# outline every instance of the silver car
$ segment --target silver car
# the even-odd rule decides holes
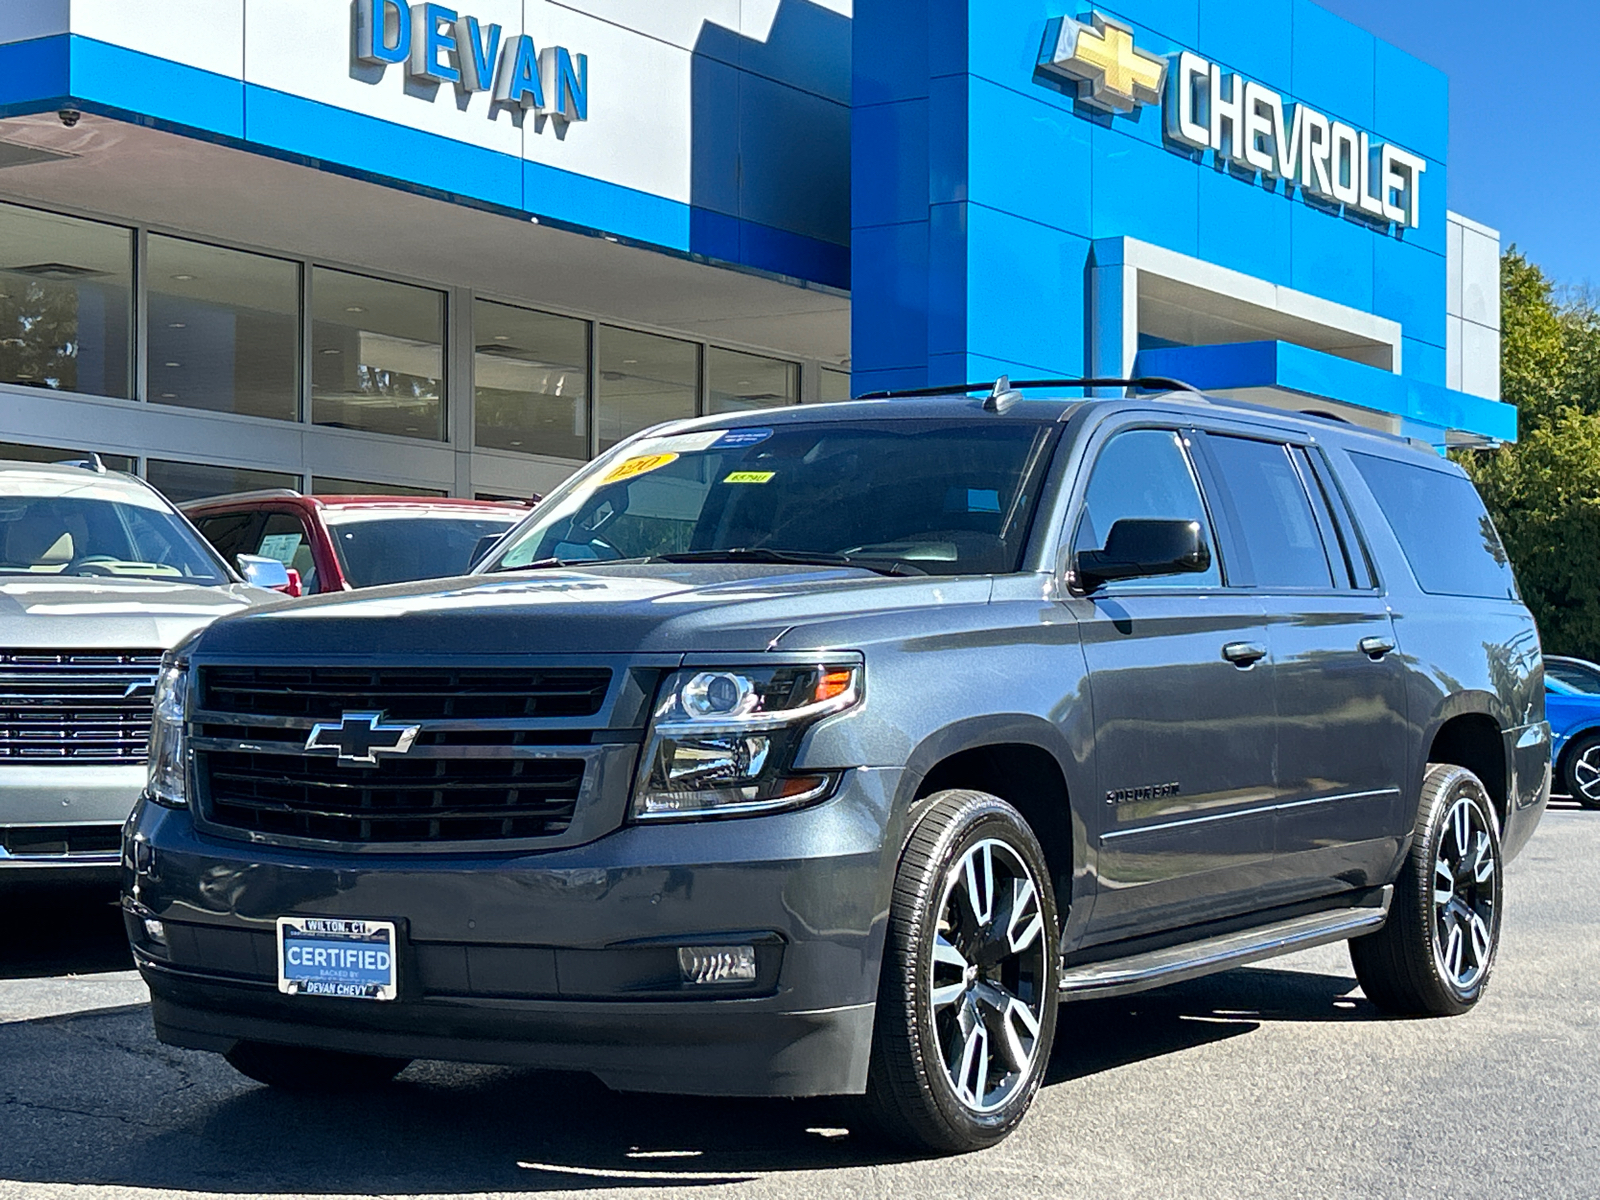
[[[243,577],[224,564],[173,507],[141,479],[109,472],[93,457],[84,463],[55,465],[0,461],[0,885],[27,878],[112,883],[116,880],[120,827],[143,787],[155,682],[164,652],[219,616],[285,597],[267,589],[287,583],[280,563],[246,560]]]

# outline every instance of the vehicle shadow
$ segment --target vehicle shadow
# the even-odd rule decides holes
[[[1079,1002],[1061,1006],[1055,1048],[1045,1086],[1083,1078],[1133,1063],[1246,1034],[1266,1023],[1374,1020],[1386,1018],[1360,994],[1354,977],[1252,966],[1118,999]]]
[[[439,1063],[416,1063],[390,1088],[356,1097],[291,1096],[252,1085],[216,1057],[158,1046],[143,1006],[0,1025],[0,1184],[24,1181],[199,1192],[379,1193],[400,1195],[680,1187],[740,1182],[775,1173],[894,1164],[911,1157],[866,1137],[844,1102],[716,1100],[612,1093],[589,1076]],[[1046,1087],[1054,1087],[1255,1030],[1264,1022],[1368,1019],[1375,1014],[1348,977],[1254,968],[1120,1000],[1079,1003],[1065,1007]]]
[[[98,889],[89,891],[64,885],[6,883],[0,890],[0,903],[4,904],[5,918],[0,924],[0,979],[18,979],[91,974],[131,970],[133,964],[114,890]]]

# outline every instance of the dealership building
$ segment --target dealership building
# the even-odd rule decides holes
[[[52,458],[93,449],[180,499],[260,487],[518,497],[540,493],[631,432],[669,418],[993,378],[1159,375],[1269,406],[1323,413],[1450,447],[1514,439],[1516,411],[1499,401],[1499,234],[1449,210],[1448,81],[1439,71],[1306,0],[941,0],[451,0],[10,0],[0,8],[0,457]]]

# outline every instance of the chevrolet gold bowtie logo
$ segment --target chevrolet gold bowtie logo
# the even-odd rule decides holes
[[[1040,69],[1077,84],[1079,100],[1109,113],[1132,112],[1138,105],[1159,103],[1166,70],[1166,60],[1137,49],[1131,29],[1094,12],[1086,23],[1063,17],[1049,27],[1040,60]]]

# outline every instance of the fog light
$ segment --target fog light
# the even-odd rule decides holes
[[[163,922],[154,918],[146,917],[143,921],[145,932],[152,941],[159,942],[165,942],[165,931]]]
[[[685,984],[694,985],[735,983],[753,983],[756,979],[755,947],[749,945],[732,946],[679,947],[678,954],[681,977]]]

